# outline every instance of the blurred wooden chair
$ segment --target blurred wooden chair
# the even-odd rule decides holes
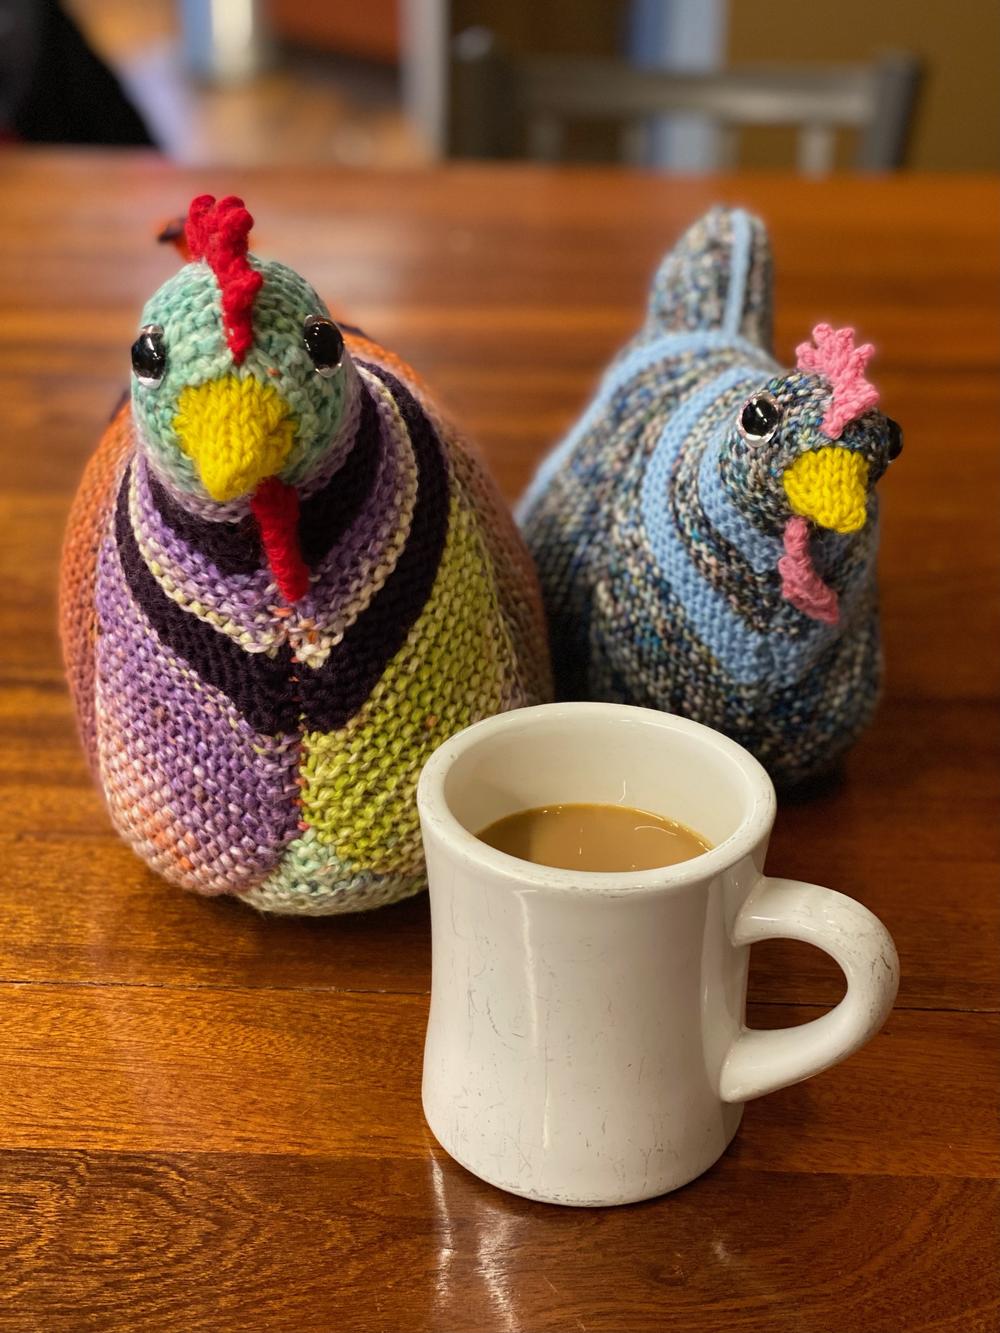
[[[542,161],[564,160],[568,127],[577,122],[617,122],[620,159],[634,160],[636,143],[651,119],[669,112],[701,113],[721,127],[722,152],[706,169],[736,165],[739,131],[750,126],[791,126],[797,130],[796,162],[802,175],[822,175],[833,169],[838,130],[857,132],[855,167],[867,171],[891,170],[902,166],[922,72],[918,59],[905,53],[889,54],[866,65],[743,66],[717,72],[683,73],[635,68],[621,61],[571,57],[507,55],[488,28],[471,28],[457,35],[453,44],[450,155],[487,158],[523,156]]]

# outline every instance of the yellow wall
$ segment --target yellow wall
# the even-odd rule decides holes
[[[847,61],[868,59],[888,49],[912,51],[925,61],[925,75],[915,122],[908,165],[920,169],[996,169],[1000,162],[1000,3],[996,0],[730,0],[728,58],[731,63],[767,61]],[[745,135],[739,160],[745,165],[788,165],[791,150],[783,136],[764,131]]]

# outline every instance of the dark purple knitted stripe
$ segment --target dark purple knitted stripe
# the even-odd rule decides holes
[[[247,516],[235,522],[214,522],[203,519],[185,509],[157,479],[150,468],[149,475],[150,496],[162,520],[189,548],[202,554],[215,565],[222,574],[239,574],[256,572],[261,566],[262,556],[258,528],[252,517]]]
[[[236,642],[183,609],[164,594],[143,559],[130,524],[128,498],[131,468],[127,470],[119,490],[115,518],[115,534],[119,556],[130,591],[145,613],[160,639],[183,659],[207,682],[226,694],[256,731],[269,735],[298,731],[299,705],[291,670],[291,652],[284,645],[273,658],[263,653],[247,653]]]
[[[339,729],[358,711],[403,643],[425,604],[436,577],[447,533],[449,494],[448,475],[439,439],[416,400],[396,378],[379,366],[365,366],[390,389],[409,434],[417,468],[417,494],[408,541],[386,583],[317,672],[301,667],[297,685],[290,650],[284,645],[275,657],[244,651],[237,643],[174,603],[161,589],[143,560],[132,530],[128,509],[129,469],[119,490],[115,529],[119,556],[131,592],[162,641],[233,702],[254,729],[265,734],[295,733],[301,712],[309,729],[328,731]],[[311,500],[318,501],[329,491],[332,499],[316,503],[308,518],[312,561],[321,557],[345,531],[373,485],[377,471],[379,430],[376,407],[366,392],[356,447],[326,488]],[[200,534],[207,528],[234,530],[235,526],[194,521]],[[161,499],[173,500],[161,487]]]
[[[324,487],[302,502],[299,523],[299,535],[303,557],[309,565],[317,565],[340,539],[354,521],[371,496],[378,472],[381,450],[381,435],[376,404],[368,388],[361,384],[361,410],[354,442],[349,455]]]
[[[379,365],[364,366],[390,389],[409,434],[417,466],[417,493],[409,538],[385,584],[317,671],[300,668],[300,692],[308,728],[328,732],[340,729],[362,707],[392,658],[398,652],[425,605],[435,581],[447,534],[449,499],[449,481],[440,440],[418,403],[401,382]]]

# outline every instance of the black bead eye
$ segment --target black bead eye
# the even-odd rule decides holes
[[[903,435],[900,426],[892,418],[886,418],[888,447],[888,456],[891,462],[900,456],[903,448]]]
[[[739,431],[747,442],[755,444],[765,442],[773,436],[781,419],[781,411],[772,396],[767,393],[758,393],[747,400],[742,409],[739,420]]]
[[[162,327],[156,324],[151,324],[142,327],[137,338],[131,348],[131,357],[132,369],[141,385],[150,388],[158,386],[164,375],[166,368],[166,353]]]
[[[344,349],[344,341],[340,329],[333,321],[319,316],[310,316],[304,321],[303,334],[305,346],[318,374],[324,377],[331,377],[341,365]]]

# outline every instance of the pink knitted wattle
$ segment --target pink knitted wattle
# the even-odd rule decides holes
[[[815,325],[812,334],[814,345],[808,342],[801,343],[796,349],[798,369],[820,373],[832,383],[832,397],[821,425],[822,432],[830,439],[837,439],[846,425],[859,417],[878,402],[879,391],[865,379],[866,366],[875,350],[872,344],[854,345],[855,330],[849,326],[835,331],[828,323]]]
[[[799,610],[814,619],[829,624],[837,624],[839,619],[839,607],[837,593],[825,583],[814,568],[809,552],[809,524],[803,516],[793,516],[784,528],[785,555],[779,558],[778,567],[782,580],[782,596]]]

